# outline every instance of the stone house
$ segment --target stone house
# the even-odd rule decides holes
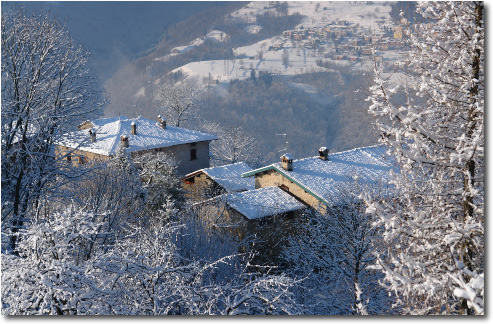
[[[255,182],[253,178],[242,178],[241,174],[254,170],[243,162],[239,162],[237,163],[215,167],[202,169],[188,174],[183,177],[183,189],[187,192],[186,196],[195,201],[202,201],[222,194],[229,193],[238,192],[255,189]]]
[[[262,188],[238,192],[223,194],[195,204],[194,207],[207,210],[212,215],[214,215],[215,225],[220,217],[221,223],[239,223],[243,220],[258,220],[267,218],[268,216],[291,215],[309,207],[288,192],[276,186]],[[244,222],[245,226],[249,222]]]
[[[173,158],[177,165],[178,174],[187,174],[193,171],[209,167],[209,142],[218,138],[209,134],[183,128],[166,125],[166,121],[160,117],[155,121],[138,117],[133,119],[121,116],[82,122],[78,127],[79,130],[65,135],[57,144],[56,153],[65,157],[68,163],[73,162],[75,158],[80,163],[85,163],[91,161],[107,161],[114,157],[119,147],[123,146],[133,157],[147,153],[156,153],[161,152]]]
[[[289,154],[282,155],[280,162],[245,173],[241,177],[255,177],[255,188],[279,187],[301,202],[321,212],[326,212],[328,207],[337,205],[344,185],[356,180],[360,183],[377,184],[384,186],[388,185],[393,164],[393,160],[385,155],[386,147],[378,146],[365,147],[331,154],[325,147],[320,148],[319,156],[296,160]]]
[[[248,238],[255,238],[256,251],[260,251],[255,260],[256,264],[272,264],[273,260],[279,256],[283,248],[282,247],[288,237],[296,234],[297,226],[290,220],[309,207],[279,187],[269,187],[252,190],[224,194],[196,204],[193,207],[195,211],[205,223],[208,230],[218,230],[243,242],[239,252],[244,252],[249,249]]]

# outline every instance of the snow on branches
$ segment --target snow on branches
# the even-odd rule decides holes
[[[171,80],[165,80],[156,85],[154,96],[154,103],[162,112],[167,120],[173,125],[177,127],[183,126],[184,123],[188,121],[193,120],[198,112],[199,103],[198,99],[202,93],[202,89],[193,81],[188,81],[175,82]]]
[[[99,99],[99,91],[94,85],[94,81],[85,66],[89,55],[81,47],[74,44],[65,29],[48,15],[28,15],[23,9],[2,12],[1,45],[1,103],[2,199],[2,230],[10,228],[12,233],[11,248],[15,249],[17,234],[25,219],[31,217],[39,211],[42,201],[50,191],[56,191],[59,185],[52,185],[55,181],[66,177],[66,167],[62,169],[59,165],[63,157],[54,155],[54,141],[70,128],[94,114],[101,106]]]
[[[190,235],[181,233],[182,226],[171,223],[154,228],[129,225],[125,234],[88,254],[97,235],[103,235],[100,228],[112,228],[104,225],[105,216],[84,212],[75,207],[69,207],[65,211],[52,214],[22,230],[22,239],[18,244],[19,255],[4,253],[2,257],[2,314],[7,315],[155,315],[182,314],[186,315],[225,314],[296,314],[300,312],[293,299],[291,288],[297,281],[283,275],[263,274],[251,271],[249,264],[244,265],[236,277],[224,278],[214,274],[220,264],[227,264],[235,256],[227,256],[214,261],[190,260],[183,257],[175,243],[177,235]]]
[[[397,76],[390,76],[381,62],[373,67],[374,84],[370,89],[370,114],[374,116],[383,141],[387,144],[399,163],[401,173],[394,178],[398,194],[393,200],[381,201],[367,200],[370,212],[380,217],[377,225],[385,225],[384,239],[387,244],[387,253],[379,254],[379,263],[386,275],[389,285],[401,298],[403,309],[415,314],[450,313],[484,314],[483,302],[484,242],[484,29],[483,15],[484,4],[480,2],[424,2],[419,4],[417,10],[425,19],[425,23],[409,26],[407,31],[410,47],[408,69]]]

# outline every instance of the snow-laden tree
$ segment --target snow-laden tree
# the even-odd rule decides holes
[[[224,127],[215,123],[208,123],[202,126],[205,131],[214,134],[219,137],[219,139],[211,143],[211,151],[212,155],[211,162],[212,166],[220,166],[240,162],[244,162],[254,167],[260,166],[262,161],[260,154],[259,145],[257,139],[242,128],[244,127],[238,126]]]
[[[181,235],[178,226],[171,223],[157,227],[128,226],[126,234],[107,244],[107,249],[98,249],[88,258],[85,252],[94,239],[94,234],[100,233],[101,215],[82,211],[70,205],[64,211],[44,217],[21,231],[23,235],[18,245],[18,254],[2,253],[2,314],[19,315],[47,314],[54,315],[156,315],[179,314],[189,315],[222,314],[287,314],[298,313],[290,288],[297,283],[287,276],[263,274],[250,270],[248,263],[243,265],[237,275],[226,279],[214,274],[221,265],[229,266],[229,261],[235,256],[227,256],[212,261],[184,259],[175,243],[174,235]]]
[[[83,313],[91,307],[92,302],[102,296],[106,295],[104,291],[98,289],[97,280],[88,270],[88,262],[86,258],[86,252],[94,236],[98,231],[98,222],[93,221],[102,215],[78,212],[70,207],[63,212],[53,214],[21,230],[22,238],[18,243],[18,255],[2,253],[2,314],[17,315],[49,314],[58,315],[69,314],[73,315]]]
[[[154,94],[154,103],[163,116],[172,125],[178,127],[183,126],[183,123],[190,121],[197,117],[199,105],[199,97],[203,90],[193,81],[184,80],[177,82],[172,79],[167,79],[162,81],[155,87]]]
[[[193,286],[192,281],[200,269],[199,265],[183,259],[170,238],[177,230],[172,226],[162,226],[156,229],[147,229],[129,226],[125,236],[121,236],[104,249],[97,249],[88,259],[86,251],[95,239],[95,235],[102,234],[100,230],[103,219],[98,214],[82,212],[71,206],[63,212],[53,214],[29,226],[24,232],[23,239],[19,241],[19,255],[2,254],[2,313],[13,315],[47,314],[56,315],[162,315],[173,311],[182,300],[192,304],[197,300],[188,300],[184,297]]]
[[[12,229],[11,249],[15,249],[17,233],[29,213],[36,214],[40,201],[49,189],[55,190],[58,186],[52,186],[54,181],[61,179],[61,169],[57,167],[59,160],[54,154],[54,141],[72,126],[88,118],[90,113],[97,111],[100,107],[93,80],[85,66],[89,55],[82,48],[75,45],[64,28],[46,15],[36,15],[28,16],[22,9],[2,11],[1,26],[1,108],[2,194],[2,230]]]
[[[378,252],[381,232],[381,228],[373,226],[374,216],[365,214],[366,208],[363,201],[358,197],[363,193],[372,193],[372,197],[381,197],[384,191],[375,186],[359,184],[355,181],[351,181],[337,189],[339,200],[337,204],[329,208],[327,213],[322,213],[315,211],[309,211],[302,215],[297,225],[299,232],[290,238],[288,247],[282,252],[289,265],[289,271],[298,276],[307,277],[299,291],[305,303],[306,312],[310,314],[341,315],[375,315],[392,314],[392,305],[393,299],[379,283],[383,278],[383,272],[372,268],[376,261],[375,252]]]
[[[145,190],[140,180],[139,174],[129,153],[120,145],[115,156],[111,161],[91,166],[88,172],[63,189],[70,195],[70,200],[61,201],[65,204],[71,204],[84,211],[102,215],[97,219],[98,231],[93,234],[93,239],[86,253],[86,258],[90,258],[99,249],[106,249],[110,244],[124,235],[127,226],[146,223],[143,213],[147,203]],[[58,210],[64,210],[63,206],[56,204],[51,209]]]
[[[388,249],[378,256],[378,263],[386,275],[389,289],[398,294],[404,311],[414,314],[448,313],[484,314],[484,55],[484,2],[422,2],[416,9],[428,23],[409,26],[408,34],[410,47],[408,70],[395,77],[384,72],[381,64],[375,64],[373,85],[370,89],[370,114],[374,116],[382,138],[396,157],[400,167],[400,174],[396,174],[394,183],[398,192],[394,199],[379,201],[368,199],[368,211],[378,216],[377,226],[385,226],[383,237]]]
[[[136,155],[133,160],[137,167],[143,188],[146,192],[147,198],[146,197],[147,213],[155,213],[159,211],[161,207],[171,201],[179,208],[184,204],[184,192],[181,186],[181,182],[176,169],[177,164],[173,156],[162,153],[148,153]]]

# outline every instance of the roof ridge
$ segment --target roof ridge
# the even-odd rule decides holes
[[[382,144],[375,144],[375,145],[360,147],[347,150],[338,152],[330,153],[329,152],[329,156],[339,155],[344,154],[351,152],[353,152],[360,151],[360,150],[364,151],[367,149],[375,148],[380,146],[384,147],[383,146]],[[293,160],[293,163],[297,161],[303,161],[305,160],[319,158],[319,156],[310,156],[312,157],[307,157],[295,160]],[[277,164],[280,162],[277,162],[273,164]],[[331,160],[327,160],[327,162],[329,161]],[[322,161],[324,160],[319,160]]]
[[[248,166],[245,162],[241,161],[239,162],[237,162],[223,165],[219,166],[210,167],[208,168],[204,168],[197,171],[203,171],[201,172],[207,173],[207,170],[218,169],[222,169],[220,168],[227,169],[225,168],[237,165],[244,165],[248,167]]]
[[[384,147],[384,145],[382,144],[375,144],[375,145],[360,147],[344,151],[331,153],[328,155],[331,156],[338,155],[355,151],[378,147],[380,146]],[[254,170],[248,172],[252,172],[270,167],[279,167],[280,163],[281,162],[274,162],[274,163],[255,169]],[[317,156],[310,156],[312,157],[307,157],[299,159],[293,160],[293,164],[294,163],[298,161],[304,161],[310,159],[319,159],[319,157]],[[325,161],[329,163],[330,160]],[[324,161],[322,160],[320,159],[320,161]]]
[[[116,143],[118,143],[119,146],[118,137],[119,136],[113,136],[111,139],[113,142],[111,146],[110,145],[110,150],[106,153],[109,155],[111,155],[111,152],[116,152],[117,147],[115,148]],[[117,124],[117,129],[116,133],[121,136],[120,132],[121,128],[121,123],[122,125],[121,119],[117,119],[119,120],[115,121]]]

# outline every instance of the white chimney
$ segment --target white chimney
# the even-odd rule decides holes
[[[284,170],[288,171],[292,171],[293,167],[293,156],[289,153],[287,153],[282,156],[281,157],[281,165]]]
[[[160,116],[162,115],[158,115],[158,119],[159,125],[162,129],[166,129],[166,121],[165,119]]]
[[[131,127],[131,133],[132,135],[136,135],[136,123],[133,121],[132,120]]]
[[[319,157],[320,159],[325,161],[328,160],[329,149],[328,149],[325,147],[320,147],[319,152]]]
[[[128,136],[124,135],[121,135],[121,145],[124,147],[129,147],[129,141]]]
[[[96,131],[94,129],[90,129],[89,132],[89,134],[91,138],[91,143],[92,143],[96,142]]]

